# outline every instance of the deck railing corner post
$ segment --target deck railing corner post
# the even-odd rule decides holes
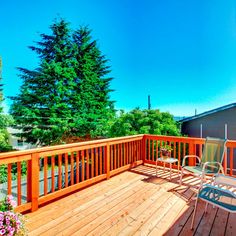
[[[142,144],[142,150],[141,154],[142,152],[142,156],[143,164],[144,164],[146,160],[146,135],[143,135]]]

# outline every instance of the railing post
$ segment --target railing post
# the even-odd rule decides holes
[[[146,158],[146,137],[147,136],[143,135],[142,144],[142,150],[141,154],[142,152],[142,157],[143,163],[144,165]]]
[[[106,148],[106,169],[107,179],[110,179],[110,145],[111,144],[107,143]]]
[[[195,145],[193,141],[189,143],[189,155],[196,155]],[[194,166],[196,163],[195,159],[191,158],[189,160],[189,166]]]
[[[37,210],[38,208],[39,189],[39,155],[38,153],[34,153],[32,154],[31,167],[31,171],[30,175],[31,177],[31,181],[28,183],[32,185],[30,187],[31,192],[30,194],[31,204],[32,202],[31,210],[32,212]]]

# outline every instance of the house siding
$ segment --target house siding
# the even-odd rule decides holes
[[[210,114],[190,120],[186,121],[183,121],[181,129],[182,133],[182,134],[187,135],[193,137],[201,137],[201,124],[202,126],[202,137],[204,138],[208,136],[221,138],[225,138],[225,124],[227,124],[227,138],[236,140],[236,107],[235,107],[215,112],[211,114]]]

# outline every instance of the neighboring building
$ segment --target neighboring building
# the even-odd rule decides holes
[[[203,113],[190,117],[180,120],[181,124],[181,133],[193,137],[200,137],[204,138],[208,136],[213,137],[233,139],[236,140],[236,103],[232,103]]]
[[[17,136],[17,134],[19,134],[23,132],[19,129],[15,129],[8,127],[7,130],[9,134],[9,144],[14,148],[12,149],[19,150],[24,150],[34,148],[35,146],[26,142],[25,141],[23,138]]]

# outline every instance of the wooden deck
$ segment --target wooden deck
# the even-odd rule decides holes
[[[54,235],[123,235],[212,235],[236,235],[236,217],[216,208],[209,207],[207,215],[203,215],[204,205],[200,203],[197,212],[194,231],[190,231],[190,222],[192,217],[194,201],[191,199],[197,190],[188,186],[196,186],[200,181],[189,176],[185,176],[184,184],[181,188],[178,184],[178,176],[175,172],[172,177],[172,182],[168,182],[169,174],[159,169],[157,178],[155,175],[155,168],[142,165],[118,175],[106,181],[101,182],[43,207],[35,212],[27,214],[27,226],[29,230],[29,235],[45,235],[49,236]]]

